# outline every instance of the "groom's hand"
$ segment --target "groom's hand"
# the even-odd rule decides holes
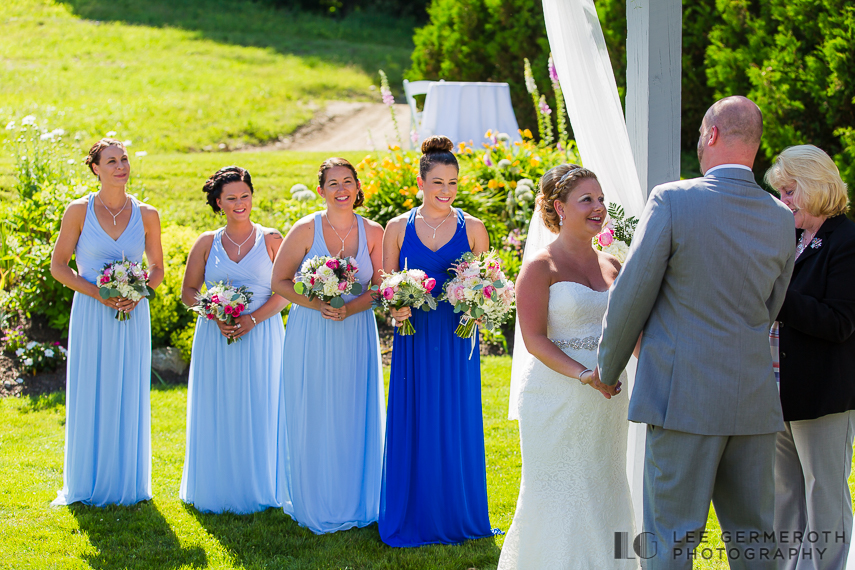
[[[608,399],[619,394],[621,390],[621,383],[619,382],[612,386],[607,385],[601,382],[600,378],[599,369],[597,366],[593,371],[592,378],[590,382],[590,385],[602,393],[604,397]]]

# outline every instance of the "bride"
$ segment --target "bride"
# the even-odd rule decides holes
[[[535,358],[527,358],[520,382],[518,407],[522,460],[522,477],[516,512],[501,553],[498,569],[529,568],[548,569],[637,568],[635,560],[619,560],[615,558],[616,531],[634,536],[632,506],[626,474],[627,418],[628,397],[611,399],[620,393],[620,381],[615,388],[604,385],[594,378],[590,368],[596,367],[597,347],[608,298],[608,290],[621,268],[616,258],[592,248],[592,238],[601,231],[606,218],[605,197],[594,173],[577,165],[567,164],[550,169],[541,179],[537,210],[545,227],[558,237],[524,262],[516,285],[519,327],[527,350]]]

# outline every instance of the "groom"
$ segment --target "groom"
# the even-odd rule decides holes
[[[652,190],[638,226],[629,256],[610,292],[595,376],[608,386],[615,385],[642,331],[641,350],[629,411],[629,420],[647,424],[644,476],[644,527],[649,569],[691,569],[696,549],[708,553],[704,531],[711,499],[720,522],[731,568],[773,569],[776,544],[773,532],[775,433],[785,428],[772,368],[768,332],[782,304],[794,263],[795,228],[792,212],[756,184],[751,168],[762,136],[762,115],[758,106],[745,97],[729,97],[718,101],[707,111],[701,126],[697,152],[704,177],[659,185]]]

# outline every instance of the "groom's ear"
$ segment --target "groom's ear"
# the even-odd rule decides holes
[[[716,144],[719,139],[720,132],[717,126],[713,125],[710,131],[709,140],[708,146]]]

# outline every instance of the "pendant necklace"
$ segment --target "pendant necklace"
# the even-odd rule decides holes
[[[421,211],[421,207],[419,210],[419,215],[421,215],[423,221],[429,228],[433,230],[433,235],[432,239],[435,239],[437,231],[444,223],[450,216],[453,211],[453,208],[450,208],[449,212],[443,220],[435,227],[434,227],[427,223],[425,218]]]
[[[123,212],[127,205],[130,196],[127,196],[122,208],[115,214],[109,209],[100,197],[100,191],[96,195],[99,201],[112,217],[113,219],[113,225],[115,226],[117,225],[116,218]]]
[[[325,218],[337,237],[340,239],[342,246],[337,257],[342,257],[344,253],[345,247],[345,241],[349,236],[355,224],[355,220],[356,216],[354,214],[351,225],[347,233],[343,239],[341,237],[335,228],[331,223],[328,218],[325,211],[324,216]]]
[[[241,248],[251,238],[255,235],[255,227],[253,223],[253,230],[245,240],[240,244],[236,243],[228,234],[224,228],[223,233],[226,237],[230,241],[236,246],[238,247],[238,256],[240,256]]]

